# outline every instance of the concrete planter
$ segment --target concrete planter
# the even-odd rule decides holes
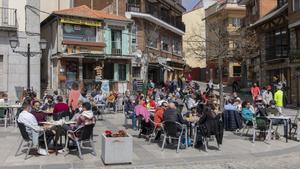
[[[106,137],[105,134],[102,134],[102,152],[101,156],[104,163],[105,164],[115,164],[128,163],[132,163],[133,145],[133,143],[132,136],[128,135],[128,137]]]

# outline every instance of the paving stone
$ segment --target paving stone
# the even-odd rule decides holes
[[[44,165],[40,168],[43,169],[72,169],[72,168],[71,164],[51,164],[49,165]]]

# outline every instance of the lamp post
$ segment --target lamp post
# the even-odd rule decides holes
[[[27,89],[30,89],[30,57],[33,57],[34,55],[41,54],[41,52],[31,52],[30,48],[30,44],[28,42],[27,47],[27,51],[18,51],[14,50],[19,46],[19,41],[17,37],[13,37],[8,41],[10,42],[10,46],[13,50],[14,53],[17,53],[23,55],[25,57],[27,57]],[[42,50],[46,49],[47,45],[47,41],[45,39],[41,39],[39,43],[40,49],[41,50]]]

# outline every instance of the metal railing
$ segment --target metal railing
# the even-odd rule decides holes
[[[129,4],[128,2],[126,9],[127,7],[127,11],[136,12],[140,12],[141,11],[140,4]]]
[[[17,28],[17,18],[16,14],[17,10],[16,9],[0,7],[0,27],[6,27]]]
[[[112,41],[112,52],[111,50],[112,54],[117,55],[122,55],[122,41]]]

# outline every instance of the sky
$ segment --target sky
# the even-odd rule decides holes
[[[187,11],[191,10],[194,6],[199,0],[183,0],[182,2],[184,7],[185,7]]]

